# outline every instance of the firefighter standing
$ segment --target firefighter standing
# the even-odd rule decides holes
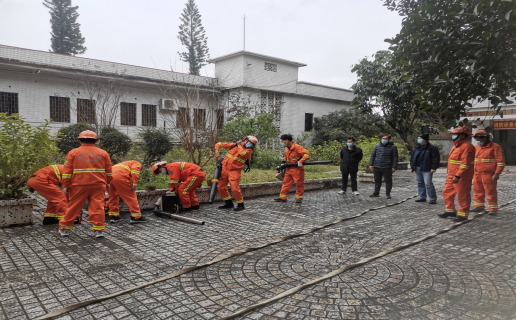
[[[168,175],[170,178],[170,191],[175,191],[179,196],[182,207],[181,211],[186,212],[192,210],[196,210],[200,208],[198,199],[195,193],[195,190],[202,185],[206,175],[198,165],[191,163],[183,162],[169,163],[168,165],[166,161],[156,163],[151,167],[154,175],[160,174],[160,173]],[[160,200],[156,205],[161,205]]]
[[[146,218],[142,217],[136,193],[136,190],[142,166],[139,162],[132,160],[120,163],[113,166],[113,179],[110,184],[110,187],[108,192],[109,196],[109,216],[112,222],[120,221],[119,208],[119,194],[122,199],[129,207],[131,215],[130,223],[142,223],[146,222]]]
[[[219,149],[222,148],[229,149],[222,163],[222,169],[220,178],[218,180],[218,190],[221,197],[226,203],[218,208],[233,208],[235,212],[245,209],[243,201],[243,197],[239,186],[241,177],[241,172],[244,168],[247,161],[249,161],[253,154],[253,149],[258,143],[257,137],[252,136],[246,136],[243,140],[236,143],[220,142],[215,145],[215,155],[216,161],[220,158]],[[237,205],[235,208],[228,190],[228,183],[229,182]]]
[[[295,193],[296,203],[301,203],[303,199],[304,189],[304,170],[303,163],[310,158],[310,153],[302,146],[292,142],[292,136],[284,134],[280,138],[285,148],[286,153],[282,160],[288,163],[297,163],[298,167],[289,167],[285,169],[285,174],[282,187],[279,198],[274,199],[274,201],[281,202],[286,202],[289,191],[293,184],[296,183],[296,195]]]
[[[446,211],[438,216],[443,218],[457,216],[453,221],[456,222],[467,220],[470,208],[472,181],[474,174],[474,162],[475,148],[467,139],[470,135],[470,130],[468,127],[461,126],[448,130],[452,135],[454,145],[451,150],[449,156],[447,172],[448,174],[443,191],[443,196],[446,207]],[[459,209],[457,213],[456,212],[454,199],[457,194]]]
[[[93,232],[95,237],[103,237],[105,228],[105,215],[104,211],[105,191],[109,189],[109,185],[112,179],[112,166],[110,158],[107,152],[94,146],[98,139],[96,134],[92,131],[87,130],[80,133],[78,138],[81,144],[79,148],[74,149],[68,153],[62,176],[63,193],[69,194],[69,205],[66,213],[63,219],[59,222],[60,226],[59,231],[62,236],[68,236],[70,230],[73,226],[76,217],[76,213],[80,212],[87,199],[88,201],[89,222],[93,224]]]
[[[488,208],[489,214],[495,215],[498,211],[497,188],[497,181],[505,166],[505,159],[502,147],[490,140],[493,137],[484,130],[478,130],[474,136],[476,143],[475,150],[476,148],[475,158],[473,187],[474,193],[474,208],[471,212],[483,212],[485,209],[485,193],[488,203]]]
[[[28,181],[28,186],[33,189],[47,199],[47,206],[44,213],[43,225],[58,224],[60,219],[64,218],[68,205],[68,201],[67,196],[55,185],[61,185],[62,175],[64,169],[64,165],[58,164],[47,166],[37,171]]]

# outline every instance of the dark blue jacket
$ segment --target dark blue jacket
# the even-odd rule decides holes
[[[398,150],[396,146],[392,142],[388,142],[388,144],[384,145],[380,143],[375,146],[370,159],[369,166],[373,166],[376,168],[393,168],[397,169],[398,163]]]
[[[432,170],[436,170],[439,166],[440,161],[440,157],[439,152],[437,147],[429,143],[425,145],[416,145],[412,155],[410,164],[413,171],[416,170],[415,163],[418,156],[420,163],[419,167],[422,172],[429,172]]]

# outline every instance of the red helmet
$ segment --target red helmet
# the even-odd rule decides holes
[[[248,136],[243,139],[246,140],[250,142],[255,146],[259,145],[258,144],[258,139],[254,136]]]
[[[459,127],[449,129],[448,132],[450,134],[464,134],[468,136],[472,135],[471,134],[471,132],[469,128],[465,126],[457,126]]]
[[[97,139],[98,139],[97,134],[95,132],[88,130],[87,130],[80,133],[78,139],[84,138]]]
[[[488,134],[485,130],[477,130],[474,135],[475,138],[483,138],[489,135]]]
[[[168,163],[165,161],[160,161],[162,162],[158,162],[152,165],[152,169],[153,175],[157,175],[159,174],[158,171],[161,167],[166,165]]]

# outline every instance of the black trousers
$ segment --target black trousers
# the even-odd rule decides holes
[[[382,183],[383,176],[384,178],[386,186],[386,195],[390,195],[392,187],[392,169],[390,168],[378,168],[374,167],[373,174],[374,174],[375,188],[374,194],[379,195]]]
[[[352,191],[357,191],[357,171],[353,172],[342,172],[342,185],[341,189],[344,191],[348,190],[347,189],[348,181],[349,174],[350,175],[352,186]]]

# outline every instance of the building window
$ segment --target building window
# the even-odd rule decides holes
[[[94,124],[95,122],[95,100],[85,99],[79,99],[78,97],[77,102],[77,122],[80,123],[85,123]]]
[[[181,128],[191,127],[190,126],[190,116],[189,111],[188,109],[183,107],[179,107],[177,112],[176,113],[176,127]]]
[[[305,131],[312,131],[313,125],[313,114],[311,113],[305,113]]]
[[[277,64],[276,64],[265,62],[264,69],[266,71],[277,72]]]
[[[120,114],[121,112],[121,125],[124,126],[136,126],[136,103],[131,103],[121,102],[120,105],[121,109]]]
[[[224,124],[224,109],[219,109],[217,110],[216,111],[216,128],[219,130],[223,128]]]
[[[194,127],[197,128],[204,128],[205,126],[205,122],[206,110],[204,109],[194,109]]]
[[[18,93],[0,92],[0,113],[6,113],[9,115],[17,113],[19,113],[18,100]]]
[[[149,126],[156,127],[157,120],[156,113],[156,105],[150,105],[142,104],[142,126]]]
[[[70,98],[64,97],[50,96],[50,118],[55,122],[59,122],[70,123]]]

